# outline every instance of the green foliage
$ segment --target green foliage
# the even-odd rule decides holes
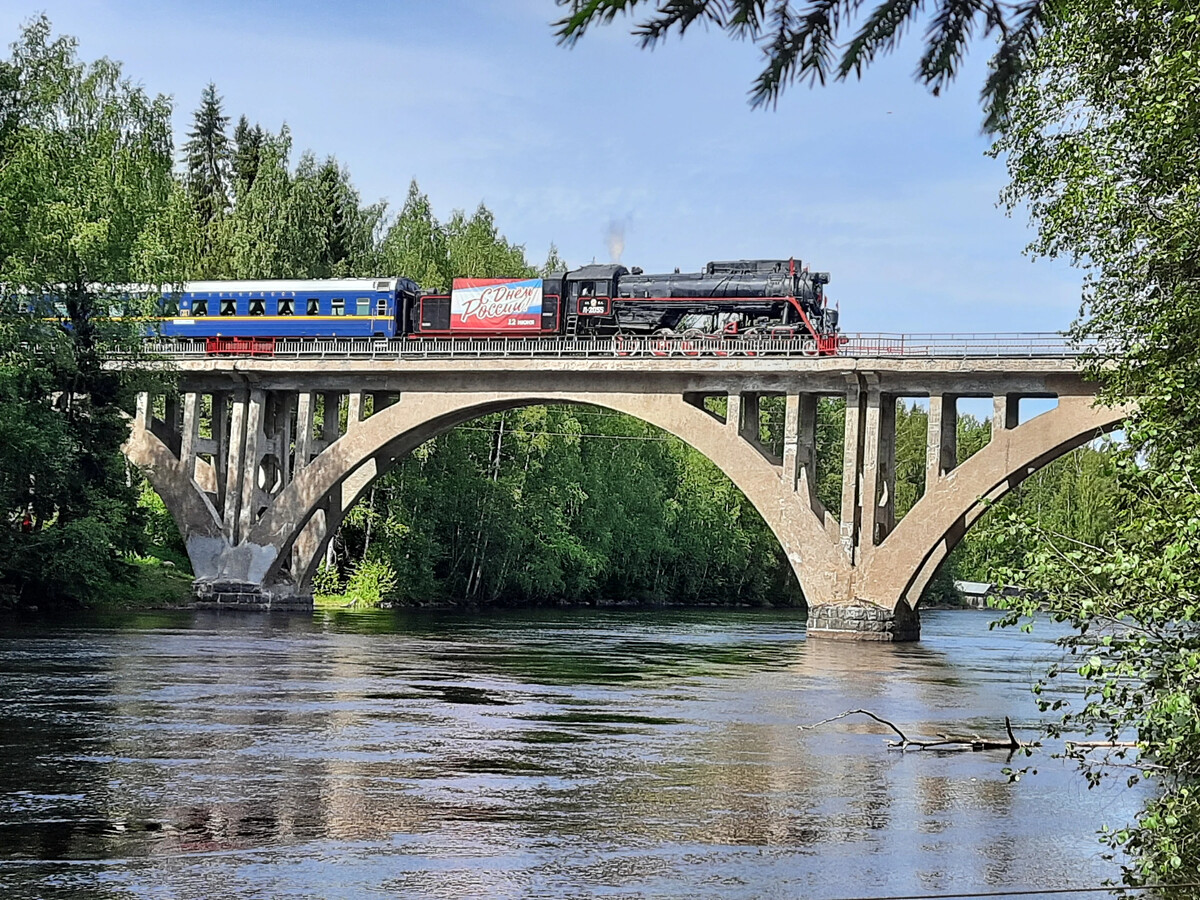
[[[1007,154],[1012,183],[1007,200],[1030,209],[1040,230],[1035,252],[1069,258],[1089,268],[1083,315],[1074,332],[1098,344],[1090,369],[1110,403],[1136,398],[1137,407],[1126,426],[1127,446],[1112,459],[1119,489],[1111,499],[1112,530],[1079,540],[1074,530],[1091,527],[1087,516],[1050,527],[1017,515],[1008,520],[1009,540],[1042,542],[1012,576],[1045,591],[1045,607],[1077,630],[1064,644],[1088,689],[1083,705],[1063,706],[1061,698],[1046,701],[1064,714],[1060,728],[1135,741],[1134,751],[1101,752],[1077,747],[1071,751],[1094,781],[1107,771],[1154,779],[1159,789],[1133,826],[1109,834],[1133,859],[1125,877],[1131,883],[1192,881],[1200,866],[1200,717],[1200,571],[1194,563],[1200,554],[1200,412],[1195,402],[1200,383],[1200,161],[1195,152],[1200,123],[1200,25],[1193,5],[1165,0],[1080,0],[1063,6],[1061,21],[1047,33],[1036,59],[1036,77],[1013,99],[1011,128],[995,149]],[[1180,888],[1163,896],[1197,897],[1197,890]]]
[[[430,440],[381,479],[371,497],[348,517],[343,527],[344,559],[382,558],[393,564],[397,575],[397,601],[408,604],[463,602],[476,605],[576,602],[783,602],[799,600],[778,544],[748,502],[714,466],[689,447],[638,420],[604,410],[581,407],[528,407],[489,416]]]
[[[333,595],[342,593],[342,582],[339,572],[335,566],[328,565],[326,561],[322,561],[313,578],[313,589],[315,595]]]
[[[749,40],[759,46],[765,63],[750,92],[753,106],[773,105],[785,86],[798,79],[824,84],[827,79],[844,80],[852,74],[858,76],[877,56],[893,51],[907,29],[926,16],[927,5],[919,0],[880,0],[866,16],[860,15],[862,0],[778,0],[769,4],[761,0],[687,0],[683,2],[658,2],[654,0],[556,0],[569,11],[554,25],[561,42],[572,45],[593,25],[610,23],[620,14],[631,15],[636,8],[655,8],[633,31],[644,47],[653,46],[675,31],[682,35],[695,24],[718,27],[737,40]],[[1057,7],[1048,0],[1034,0],[1013,4],[975,0],[936,0],[929,11],[924,50],[917,66],[916,77],[936,94],[954,77],[975,34],[997,35],[996,50],[982,93],[988,129],[1001,125],[1011,93],[1018,82],[1044,25]]]
[[[483,204],[469,217],[457,210],[444,225],[433,216],[431,204],[414,180],[410,185],[405,203],[399,215],[387,230],[379,253],[383,270],[405,274],[427,289],[449,290],[454,277],[483,277],[534,276],[536,272],[525,259],[523,247],[509,243],[497,230],[492,213]]]
[[[188,200],[171,175],[170,107],[165,97],[152,97],[123,78],[113,61],[78,62],[73,40],[52,37],[48,22],[40,17],[26,27],[3,66],[0,81],[0,284],[5,285],[0,329],[0,580],[27,602],[94,599],[129,573],[122,556],[139,549],[144,538],[136,488],[130,482],[120,450],[136,391],[148,381],[136,364],[117,372],[104,367],[105,356],[119,349],[136,362],[140,352],[139,327],[109,315],[114,304],[126,315],[142,310],[138,298],[110,293],[96,285],[173,284],[190,242]],[[18,312],[19,300],[33,300],[42,316]]]
[[[163,558],[178,562],[187,560],[186,550],[178,527],[160,496],[153,490],[148,481],[142,480],[137,506],[144,522],[144,533],[150,546]]]
[[[352,606],[378,607],[396,591],[398,578],[392,567],[385,561],[366,559],[356,564],[347,581],[345,594]]]

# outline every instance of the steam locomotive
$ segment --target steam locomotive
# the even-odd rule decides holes
[[[800,338],[819,352],[831,352],[837,341],[837,311],[828,307],[823,290],[829,274],[809,271],[793,259],[712,261],[699,273],[646,274],[639,268],[594,264],[540,278],[477,279],[456,277],[450,292],[425,291],[408,278],[190,282],[179,293],[162,295],[156,329],[164,338],[241,339],[313,339],[355,337],[445,338],[650,336],[700,338],[751,337]]]

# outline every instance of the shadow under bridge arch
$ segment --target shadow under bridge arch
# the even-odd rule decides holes
[[[484,415],[532,405],[581,405],[602,407],[640,419],[688,443],[720,469],[752,503],[780,543],[806,596],[818,600],[829,591],[825,583],[848,577],[848,565],[808,503],[801,503],[794,486],[786,484],[781,471],[728,426],[676,394],[590,392],[586,395],[541,391],[500,395],[493,392],[403,392],[397,402],[347,426],[347,432],[303,468],[273,502],[247,537],[252,545],[277,550],[262,580],[268,584],[289,581],[299,590],[307,590],[327,544],[343,516],[393,463],[440,433]],[[283,571],[290,558],[291,573]]]

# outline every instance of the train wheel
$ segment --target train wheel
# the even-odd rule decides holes
[[[698,329],[689,329],[683,333],[680,345],[680,349],[683,355],[692,357],[699,356],[702,351],[706,335]]]
[[[730,355],[728,350],[725,346],[725,338],[720,334],[705,334],[702,344],[702,353],[707,356],[726,357]]]
[[[805,356],[811,357],[818,355],[818,347],[816,341],[810,338],[803,341],[801,347],[801,353]]]
[[[649,345],[649,349],[651,354],[657,357],[666,357],[671,355],[672,349],[672,341],[675,336],[670,331],[664,330],[656,332]]]
[[[755,357],[759,354],[759,350],[753,348],[762,339],[763,334],[758,328],[751,328],[743,331],[740,337],[743,348],[740,354],[749,357]]]

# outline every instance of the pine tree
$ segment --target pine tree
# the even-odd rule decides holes
[[[187,167],[187,183],[201,227],[207,228],[212,221],[224,213],[229,207],[229,187],[231,156],[229,141],[225,131],[229,118],[223,114],[220,97],[214,84],[210,82],[203,92],[200,106],[194,114],[193,129],[188,132],[188,140],[184,145]]]
[[[234,141],[235,147],[232,160],[233,177],[240,191],[244,193],[252,187],[260,166],[265,135],[261,125],[251,126],[246,116],[241,116],[234,132]]]

